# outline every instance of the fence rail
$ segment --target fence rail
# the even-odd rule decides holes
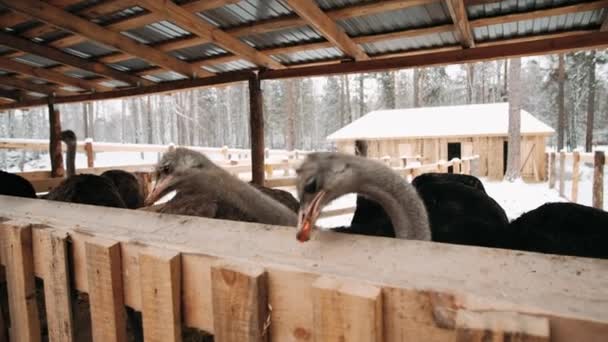
[[[548,184],[549,188],[555,188],[557,182],[560,196],[572,202],[579,203],[578,192],[579,194],[580,172],[581,162],[593,165],[592,200],[592,206],[599,209],[604,209],[604,167],[606,164],[605,151],[596,151],[593,153],[569,152],[562,151],[560,152],[550,152],[546,154],[548,169],[549,179]],[[572,159],[572,184],[570,194],[566,194],[566,159]]]
[[[88,294],[92,334],[95,340],[110,341],[125,340],[125,305],[142,312],[144,337],[148,341],[180,341],[183,327],[195,328],[214,334],[217,342],[248,341],[460,341],[501,340],[511,336],[533,341],[603,341],[608,334],[607,277],[604,263],[586,258],[559,257],[530,253],[342,234],[317,231],[310,242],[303,244],[296,241],[293,228],[198,218],[187,219],[144,212],[0,196],[0,238],[10,303],[9,308],[11,341],[34,341],[40,336],[39,306],[35,298],[34,277],[43,278],[49,336],[51,341],[74,341],[74,330],[82,329],[81,314],[76,314],[70,294],[74,289]]]

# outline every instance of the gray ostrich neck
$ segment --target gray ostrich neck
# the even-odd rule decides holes
[[[66,145],[67,145],[66,160],[66,177],[70,177],[76,174],[75,168],[76,146],[76,142],[74,141],[65,141]]]
[[[431,233],[426,210],[422,201],[414,188],[404,179],[394,172],[386,167],[370,160],[362,159],[357,158],[351,165],[364,180],[358,183],[356,192],[380,204],[389,216],[397,238],[420,240],[431,240]]]

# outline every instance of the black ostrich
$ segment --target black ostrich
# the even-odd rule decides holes
[[[36,193],[34,188],[30,182],[21,176],[3,171],[0,171],[0,195],[15,196],[19,197],[32,198],[36,198]]]

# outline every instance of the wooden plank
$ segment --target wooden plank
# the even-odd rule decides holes
[[[362,48],[352,41],[350,37],[328,16],[322,11],[316,3],[305,0],[286,0],[286,3],[301,17],[312,27],[322,34],[326,39],[332,43],[346,54],[358,61],[369,60],[369,57]]]
[[[201,37],[207,38],[213,43],[237,55],[239,55],[261,66],[273,69],[281,69],[285,67],[278,62],[258,51],[234,37],[204,21],[195,14],[188,11],[170,1],[141,0],[139,4],[149,10],[160,14],[164,17],[186,28],[191,32]]]
[[[223,342],[253,342],[268,341],[268,330],[271,319],[268,302],[267,276],[264,269],[258,266],[229,263],[221,261],[211,267],[211,277],[213,308],[214,338]]]
[[[452,21],[457,29],[460,39],[462,45],[466,48],[470,48],[475,46],[474,36],[470,26],[464,2],[464,0],[446,0],[445,3],[449,11]]]
[[[10,222],[0,223],[2,242],[2,260],[5,265],[7,284],[9,310],[11,319],[10,338],[12,342],[19,342],[23,341],[34,342],[41,340],[41,334],[34,277],[32,237],[32,231],[30,223]]]
[[[147,249],[139,255],[141,291],[141,299],[144,337],[146,341],[155,342],[162,342],[181,341],[181,326],[182,322],[181,313],[181,261],[179,253],[163,250]]]
[[[605,158],[605,151],[595,151],[594,160],[594,165],[593,186],[592,203],[593,207],[604,210],[603,204],[604,200],[604,193],[603,189],[604,183],[604,166],[606,161]]]
[[[112,89],[86,80],[68,76],[61,73],[46,69],[45,68],[35,67],[6,58],[0,57],[0,69],[3,69],[37,78],[41,78],[51,82],[63,85],[77,87],[86,90],[107,91]]]
[[[103,64],[83,59],[54,48],[35,43],[31,41],[8,34],[0,31],[0,44],[14,48],[21,51],[51,59],[60,63],[91,72],[134,85],[149,85],[155,83],[142,78],[118,71]]]
[[[104,341],[127,341],[125,306],[123,296],[123,281],[122,277],[120,244],[115,241],[97,238],[85,241],[86,266],[92,326],[92,333],[93,341],[99,342]]]
[[[147,60],[168,70],[172,70],[188,77],[192,77],[196,75],[203,76],[208,76],[213,74],[203,70],[195,70],[189,64],[150,47],[130,39],[123,35],[106,29],[89,21],[76,16],[54,6],[35,0],[24,0],[17,2],[11,2],[7,3],[8,7],[14,10],[72,33],[80,35],[92,40],[115,48],[129,54],[142,59]]]
[[[188,301],[189,310],[182,310],[188,326],[213,332],[213,324],[209,270],[216,259],[247,260],[267,269],[269,284],[269,299],[273,309],[271,335],[272,341],[313,340],[312,282],[321,275],[350,278],[354,283],[367,283],[383,288],[384,337],[386,341],[454,341],[456,330],[439,328],[434,317],[435,306],[429,299],[429,291],[453,297],[454,304],[447,309],[464,309],[472,311],[512,311],[545,317],[551,321],[552,341],[603,341],[608,333],[608,307],[597,298],[608,298],[608,289],[603,285],[608,279],[603,262],[584,258],[565,257],[473,247],[342,234],[318,231],[309,243],[303,245],[294,239],[293,228],[268,226],[238,222],[154,214],[57,202],[0,196],[0,217],[23,217],[31,221],[44,220],[69,232],[72,239],[75,283],[78,289],[86,292],[87,280],[83,280],[84,242],[93,236],[121,241],[125,287],[125,302],[137,310],[141,309],[138,253],[147,246],[182,252],[184,301]],[[476,264],[465,273],[455,265]],[[488,282],[502,286],[487,286]]]
[[[313,316],[315,329],[314,333],[315,341],[338,342],[342,341],[379,342],[383,341],[382,298],[382,292],[380,288],[368,285],[354,284],[350,281],[342,281],[328,277],[321,277],[313,283]]]
[[[456,316],[456,342],[510,341],[531,342],[550,342],[550,332],[549,321],[547,318],[528,315],[524,315],[513,312],[473,312],[465,310],[458,310]]]
[[[21,89],[47,95],[50,95],[60,91],[58,87],[53,85],[45,84],[40,84],[31,82],[13,77],[9,76],[0,76],[0,84],[3,85]]]
[[[565,198],[565,164],[566,154],[565,150],[560,152],[559,165],[559,170],[560,168],[559,175],[559,193],[561,197]]]
[[[550,152],[549,155],[550,155],[549,162],[549,188],[555,188],[557,170],[556,161],[556,153],[554,152]]]
[[[264,149],[264,126],[263,103],[263,97],[261,87],[261,82],[256,73],[249,78],[248,88],[249,90],[250,108],[250,118],[249,118],[251,146],[251,165],[252,181],[257,184],[262,185],[264,184],[264,166],[265,162]]]
[[[247,80],[251,74],[250,70],[241,72],[235,72],[223,73],[217,76],[208,77],[202,78],[163,82],[159,84],[126,89],[116,90],[109,92],[98,93],[68,96],[59,96],[54,99],[56,104],[93,101],[131,97],[149,94],[156,94],[209,86],[218,86],[216,85],[235,83],[241,81]],[[14,104],[0,105],[0,110],[9,109],[10,106],[19,107],[25,107],[40,106],[46,104],[46,99],[41,100],[32,100],[15,103]]]
[[[592,32],[592,33],[533,41],[509,43],[493,46],[478,47],[453,51],[447,51],[404,57],[388,58],[337,64],[279,70],[268,70],[260,72],[260,78],[265,79],[278,79],[296,77],[307,77],[348,73],[354,73],[398,69],[420,66],[430,66],[481,61],[497,58],[530,56],[534,55],[570,51],[579,49],[602,48],[608,46],[608,32]]]
[[[87,161],[87,167],[89,168],[93,168],[94,166],[94,162],[95,156],[93,152],[93,145],[92,141],[87,140],[85,143],[85,150]]]
[[[584,2],[572,5],[562,6],[519,13],[505,15],[494,17],[476,19],[470,21],[470,26],[474,28],[507,23],[534,19],[544,17],[558,16],[566,14],[596,10],[608,7],[608,0],[601,0],[599,1]]]
[[[49,101],[48,107],[49,115],[49,154],[51,161],[51,177],[63,177],[65,173],[62,154],[61,127],[60,112],[54,109],[53,101]]]
[[[68,235],[64,232],[60,232],[50,228],[44,227],[35,227],[32,233],[37,248],[41,249],[39,254],[43,255],[42,261],[44,265],[44,288],[46,315],[49,341],[68,342],[74,340],[74,326],[71,297],[70,271],[68,260]]]
[[[580,153],[576,150],[573,154],[572,182],[571,193],[570,201],[575,202],[573,203],[578,203],[578,193],[580,174]]]

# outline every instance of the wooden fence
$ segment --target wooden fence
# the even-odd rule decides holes
[[[297,243],[293,227],[272,227],[248,223],[162,215],[145,212],[0,196],[0,224],[1,260],[6,274],[10,322],[3,321],[0,327],[3,338],[7,326],[12,341],[39,341],[41,332],[34,277],[43,279],[47,328],[50,341],[75,341],[74,331],[82,333],[82,321],[89,320],[94,341],[126,341],[125,305],[142,313],[145,341],[181,341],[183,327],[195,328],[214,334],[216,342],[269,341],[505,341],[605,341],[608,334],[608,274],[606,261],[424,242],[349,235],[329,232],[316,232],[308,243]],[[91,312],[75,312],[73,289],[87,294]]]
[[[604,185],[604,167],[606,163],[605,155],[605,151],[596,151],[592,153],[573,152],[569,153],[563,151],[559,152],[551,152],[547,154],[549,173],[549,180],[548,184],[550,188],[555,188],[557,182],[560,196],[572,202],[576,203],[580,202],[578,197],[580,178],[580,162],[592,164],[594,169],[592,188],[592,206],[596,208],[603,209]],[[566,180],[566,158],[572,159],[572,184],[570,194],[566,194],[565,184]]]

